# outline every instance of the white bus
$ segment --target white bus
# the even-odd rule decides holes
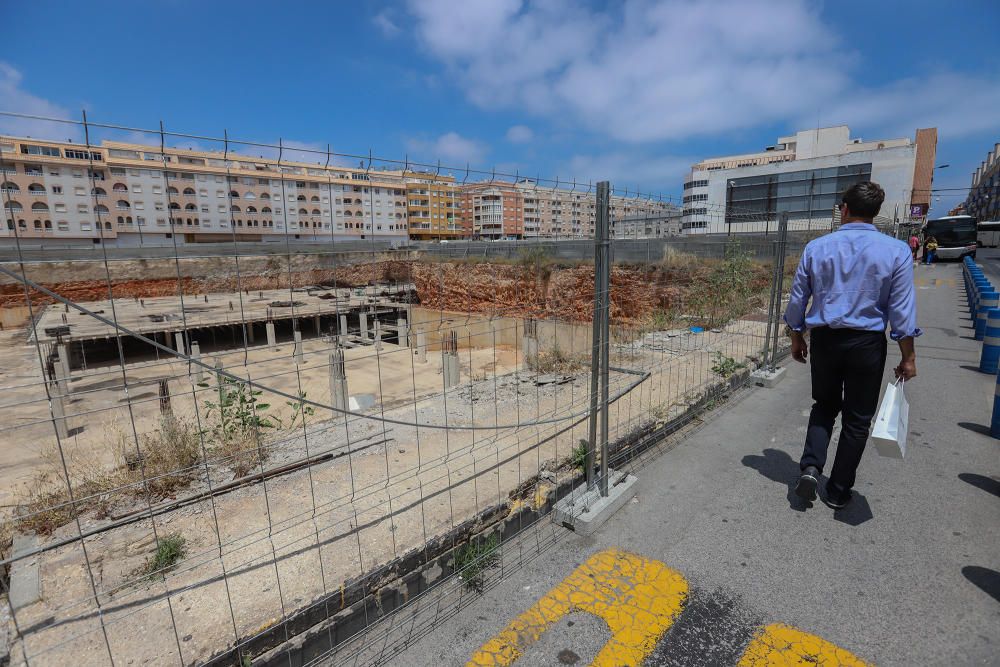
[[[977,224],[977,242],[980,247],[985,247],[996,248],[1000,243],[1000,221],[984,221]]]

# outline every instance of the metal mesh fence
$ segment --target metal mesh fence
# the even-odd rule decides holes
[[[741,235],[708,238],[456,242],[468,231],[448,203],[477,178],[515,188],[521,176],[314,150],[90,123],[58,124],[77,135],[74,161],[0,152],[7,180],[3,196],[10,219],[0,261],[4,325],[0,337],[5,495],[3,585],[12,627],[14,664],[117,664],[138,661],[238,664],[309,660],[362,661],[398,650],[419,626],[449,613],[545,549],[564,529],[547,521],[554,503],[581,483],[607,486],[610,468],[630,470],[750,381],[750,372],[781,355],[777,337],[786,263],[817,230],[789,230],[777,220],[742,216]],[[560,230],[600,236],[628,208],[670,203],[669,198],[532,179],[527,191],[588,213],[567,214]],[[86,212],[89,245],[44,233],[60,202]],[[404,627],[387,614],[422,608]],[[410,241],[435,234],[451,238],[448,244]],[[198,143],[195,151],[170,148],[178,142]]]

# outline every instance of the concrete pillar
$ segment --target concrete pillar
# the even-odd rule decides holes
[[[427,347],[426,332],[419,328],[415,332],[415,352],[418,362],[425,363],[427,362]]]
[[[180,332],[175,332],[175,348],[181,355],[186,354],[185,339],[183,330]]]
[[[203,368],[200,364],[189,362],[189,373],[192,377],[195,383],[201,383],[204,379],[204,375]],[[191,342],[191,360],[200,362],[201,359],[200,346],[198,342]]]
[[[319,337],[322,335],[321,324],[321,316],[317,314],[314,318],[315,332],[316,336]]]
[[[451,331],[446,336],[442,342],[442,372],[444,379],[444,386],[445,390],[458,385],[460,381],[460,370],[458,354],[458,349],[457,332]]]
[[[159,406],[161,414],[171,414],[169,382],[167,378],[161,378],[158,383]]]
[[[523,326],[523,334],[522,341],[523,353],[526,360],[533,360],[537,358],[538,352],[537,325],[537,320],[529,318],[524,321]]]
[[[248,344],[253,344],[255,341],[254,327],[253,323],[248,323],[244,326],[246,326],[246,336]]]
[[[71,375],[69,353],[67,345],[63,344],[59,344],[57,347],[58,359],[57,366],[61,366],[63,374],[68,379]]]
[[[383,350],[381,327],[380,320],[376,319],[374,321],[374,332],[375,350]]]
[[[303,363],[303,351],[300,331],[296,330],[293,334],[294,343],[293,348],[294,363],[299,364]]]
[[[330,370],[330,387],[331,405],[335,408],[346,411],[348,408],[348,393],[343,349],[335,349],[329,354]],[[342,416],[338,413],[333,416]]]
[[[223,363],[220,357],[214,357],[214,366],[216,370],[216,379],[217,385],[221,386],[223,383],[223,377],[220,372],[224,369]]]
[[[61,367],[63,376],[67,378],[70,376],[69,365],[69,349],[65,343],[60,343],[56,350],[59,355],[59,358],[56,362],[56,367],[59,368]]]
[[[401,346],[409,345],[408,339],[409,337],[409,330],[407,320],[401,317],[397,317],[398,344]]]
[[[53,418],[57,434],[60,439],[64,439],[69,438],[67,422],[65,416],[63,395],[58,394],[58,390],[52,394],[50,400]]]
[[[339,316],[339,330],[338,332],[341,343],[345,343],[348,335],[348,323],[346,314],[341,313]]]
[[[65,396],[69,394],[68,377],[66,373],[65,368],[60,359],[58,358],[54,364],[54,372],[56,381],[55,386],[59,394]]]
[[[359,334],[362,339],[368,339],[368,321],[367,314],[363,307],[359,314],[360,330],[360,334]]]
[[[275,348],[276,344],[275,327],[273,322],[267,322],[265,326],[266,330],[267,344],[270,349]]]

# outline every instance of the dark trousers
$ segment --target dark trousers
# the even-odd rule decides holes
[[[813,465],[822,472],[825,465],[833,427],[838,413],[842,415],[842,427],[833,468],[829,475],[828,489],[840,493],[852,488],[855,482],[856,472],[866,445],[872,420],[876,412],[887,353],[887,341],[884,333],[822,327],[810,331],[810,355],[813,404],[809,420],[804,450],[800,463],[802,469]]]

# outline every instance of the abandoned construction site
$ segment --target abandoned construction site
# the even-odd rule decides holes
[[[470,593],[488,566],[474,559],[548,514],[554,503],[584,481],[591,404],[595,262],[559,259],[540,247],[509,256],[438,257],[415,248],[328,251],[283,256],[241,248],[241,255],[3,262],[0,283],[0,372],[4,389],[0,410],[3,588],[11,664],[269,664],[297,635],[322,636],[325,650],[351,637],[373,620],[447,577],[461,575]],[[775,242],[718,244],[715,257],[699,257],[665,243],[646,261],[613,263],[609,272],[608,450],[611,464],[625,466],[669,435],[683,430],[764,364],[776,320],[773,292]]]

